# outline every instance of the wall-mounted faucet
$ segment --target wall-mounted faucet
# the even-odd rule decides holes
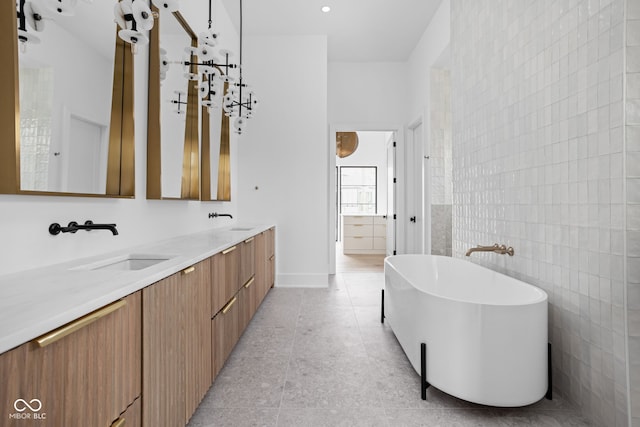
[[[208,218],[225,217],[233,218],[231,214],[220,214],[216,212],[214,212],[208,214]]]
[[[57,223],[52,223],[49,227],[49,234],[56,235],[60,233],[74,233],[80,230],[84,230],[88,231],[95,230],[107,230],[111,231],[114,235],[118,235],[118,232],[116,228],[116,224],[94,224],[91,220],[87,220],[83,225],[81,225],[74,221],[70,222],[67,227],[63,227]]]
[[[471,253],[476,252],[494,252],[502,255],[507,254],[510,256],[514,256],[514,251],[513,247],[506,247],[506,245],[499,245],[497,243],[491,246],[484,246],[478,245],[477,247],[471,248],[466,252],[465,256],[470,256]]]

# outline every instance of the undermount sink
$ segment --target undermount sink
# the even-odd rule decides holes
[[[143,254],[128,254],[120,256],[73,268],[73,270],[104,270],[127,271],[132,271],[141,270],[171,259],[172,258],[165,255]]]
[[[231,231],[248,231],[253,229],[253,227],[234,227],[229,230]]]

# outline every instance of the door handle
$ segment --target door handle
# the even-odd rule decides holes
[[[411,218],[410,216],[410,222],[416,223],[416,216],[412,216]]]

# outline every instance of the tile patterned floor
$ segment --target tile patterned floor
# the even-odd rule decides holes
[[[240,426],[388,426],[460,426],[518,426],[581,427],[590,425],[556,393],[553,401],[543,400],[526,408],[500,409],[472,404],[455,398],[430,386],[427,401],[420,400],[419,377],[410,365],[391,330],[380,322],[380,291],[384,282],[383,273],[337,273],[328,289],[272,289],[190,422],[189,427]]]

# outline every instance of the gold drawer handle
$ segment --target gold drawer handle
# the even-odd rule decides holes
[[[225,255],[235,250],[236,248],[236,246],[234,246],[232,247],[222,251],[222,254]]]
[[[244,288],[248,288],[252,285],[255,280],[255,276],[252,276],[247,282],[244,286]]]
[[[360,227],[364,226],[364,224],[350,224],[354,227]]]
[[[39,347],[44,347],[55,342],[92,323],[123,307],[128,303],[124,300],[120,300],[111,304],[86,315],[59,328],[38,338],[35,339]]]
[[[226,304],[222,310],[222,313],[225,314],[228,312],[236,301],[237,299],[238,298],[234,296],[232,300],[228,303]]]
[[[195,271],[195,266],[192,266],[182,271],[182,274],[185,275],[189,274]]]
[[[273,260],[275,257],[275,255],[271,255],[269,259],[269,261],[273,261]]]
[[[244,243],[249,243],[253,241],[254,239],[254,237],[251,237],[249,238],[245,240],[244,239]]]
[[[120,418],[113,422],[114,423],[110,426],[113,427],[124,427],[126,423],[125,420],[125,418]]]

